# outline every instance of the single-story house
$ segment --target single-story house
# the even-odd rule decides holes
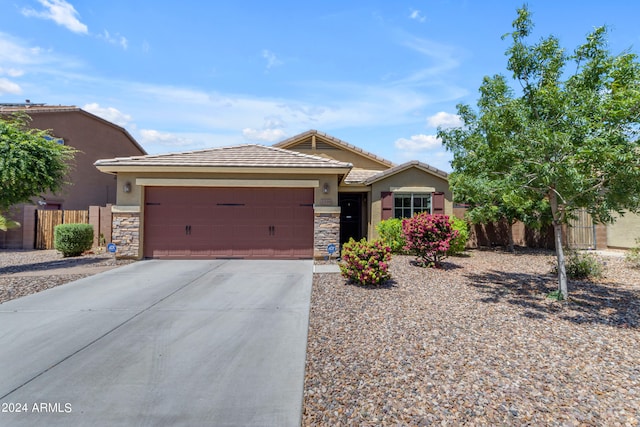
[[[322,132],[311,130],[270,146],[251,144],[176,153],[115,158],[99,160],[94,164],[100,171],[117,175],[117,203],[112,207],[113,217],[112,241],[117,245],[117,256],[139,258],[323,258],[350,238],[377,237],[376,226],[382,219],[407,217],[422,211],[452,215],[453,205],[446,173],[423,162],[413,161],[398,165]]]

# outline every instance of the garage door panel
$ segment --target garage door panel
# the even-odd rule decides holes
[[[260,188],[203,188],[147,187],[145,193],[145,219],[144,254],[147,257],[204,258],[210,257],[275,258],[310,258],[313,254],[313,189]]]

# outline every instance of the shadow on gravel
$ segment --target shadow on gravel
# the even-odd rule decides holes
[[[486,296],[478,301],[488,303],[504,302],[523,308],[522,316],[529,318],[542,319],[550,315],[578,324],[599,324],[622,328],[640,329],[640,292],[635,292],[614,283],[597,283],[585,281],[569,281],[569,301],[565,303],[551,301],[545,298],[548,293],[557,289],[557,278],[552,275],[537,275],[494,271],[480,274],[471,273],[466,275],[471,285]]]
[[[397,282],[393,279],[391,279],[386,281],[379,285],[364,285],[350,281],[345,281],[345,285],[352,286],[363,289],[378,290],[385,290],[392,289],[397,287]]]
[[[67,258],[36,263],[25,264],[13,266],[8,266],[0,268],[0,274],[7,274],[31,271],[39,271],[78,266],[86,266],[99,263],[104,262],[106,258],[84,258],[78,257],[76,258]]]
[[[484,252],[491,252],[504,254],[516,256],[555,256],[555,250],[551,250],[542,248],[531,248],[520,246],[515,246],[514,252],[509,251],[508,248],[501,246],[490,247],[482,247],[474,249],[467,249],[467,252],[472,253],[473,251]]]
[[[437,270],[442,270],[446,271],[464,268],[465,267],[460,266],[457,264],[450,262],[445,261],[441,262],[440,267],[434,268]],[[422,268],[426,270],[429,270],[433,268],[431,267],[426,267],[421,264],[421,262],[414,260],[413,260],[409,262],[411,266],[412,266],[416,268]]]

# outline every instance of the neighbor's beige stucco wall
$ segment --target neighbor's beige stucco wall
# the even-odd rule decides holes
[[[447,180],[436,176],[416,168],[411,168],[404,171],[372,184],[371,191],[371,210],[368,234],[370,238],[377,238],[378,236],[376,229],[377,224],[381,221],[382,212],[381,193],[391,191],[395,188],[410,187],[426,187],[432,189],[436,192],[444,192],[445,196],[445,215],[453,215],[453,197]]]
[[[626,249],[638,246],[636,239],[640,239],[640,215],[631,213],[626,213],[623,217],[616,215],[616,222],[607,226],[607,246],[614,248],[622,248]]]

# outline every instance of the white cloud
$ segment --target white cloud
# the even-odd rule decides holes
[[[427,118],[427,125],[434,128],[440,127],[445,128],[462,127],[463,123],[461,119],[457,114],[453,114],[441,111]]]
[[[274,142],[283,139],[287,134],[281,129],[263,129],[259,130],[250,128],[244,128],[242,131],[243,136],[247,139],[251,141]]]
[[[429,59],[432,63],[430,66],[415,72],[400,82],[406,83],[418,83],[431,80],[435,77],[445,77],[451,71],[459,67],[460,63],[458,48],[444,44],[402,33],[403,36],[401,42],[405,46],[419,53]]]
[[[420,151],[431,150],[441,148],[441,141],[436,135],[432,135],[418,134],[410,137],[410,139],[402,138],[396,140],[394,144],[397,149],[405,151],[416,152]]]
[[[12,94],[16,95],[22,93],[22,91],[21,87],[17,84],[9,80],[4,78],[0,78],[0,95],[7,94]]]
[[[111,107],[102,107],[97,103],[91,103],[83,106],[82,108],[86,111],[96,115],[104,119],[120,126],[125,127],[131,123],[132,119],[130,115],[122,113],[118,109]]]
[[[52,50],[30,45],[25,41],[5,33],[0,32],[0,62],[5,73],[11,77],[16,77],[26,75],[40,74],[59,75],[65,73],[67,70],[84,66],[83,60],[79,58],[57,53]],[[48,81],[42,81],[44,85]]]
[[[274,53],[266,49],[265,48],[262,52],[262,56],[267,62],[266,69],[269,70],[272,68],[283,64],[283,62],[278,59]]]
[[[151,144],[167,146],[188,146],[190,142],[173,134],[150,129],[140,129],[141,143],[144,144]]]
[[[54,21],[57,24],[62,26],[75,33],[88,34],[88,27],[78,20],[78,13],[72,5],[64,0],[38,0],[41,5],[47,10],[37,11],[33,9],[26,8],[22,10],[23,15],[30,17],[31,16]]]
[[[117,33],[116,34],[112,36],[107,30],[104,30],[102,34],[97,37],[106,40],[108,43],[116,45],[120,45],[124,50],[127,50],[128,46],[128,40],[123,36]]]
[[[7,69],[0,67],[0,75],[7,75],[11,77],[19,77],[23,75],[24,71],[13,68],[9,68]]]
[[[419,22],[425,22],[426,18],[421,12],[420,10],[412,10],[410,15],[410,19],[416,20]]]

